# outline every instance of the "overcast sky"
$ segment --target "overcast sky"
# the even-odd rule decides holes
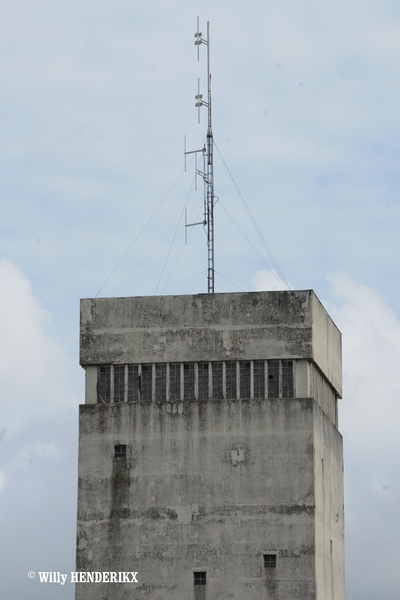
[[[186,134],[188,150],[200,148],[205,137],[205,112],[199,126],[194,101],[199,76],[203,94],[206,90],[205,47],[198,64],[193,36],[199,12],[202,32],[210,19],[215,161],[216,292],[283,288],[269,254],[249,218],[248,209],[261,230],[279,268],[292,289],[314,289],[343,333],[344,394],[339,415],[345,450],[346,571],[347,600],[398,600],[400,585],[399,463],[400,333],[399,255],[400,119],[400,4],[394,0],[258,1],[126,0],[37,0],[7,0],[0,10],[0,390],[0,449],[1,598],[24,600],[73,600],[73,586],[42,585],[27,578],[28,570],[71,572],[75,559],[78,406],[84,398],[84,376],[78,362],[79,297],[193,293],[206,292],[207,247],[202,227],[192,228],[185,247],[183,209],[186,204],[191,222],[201,219],[202,191],[193,189],[194,162],[183,172],[183,139]]]

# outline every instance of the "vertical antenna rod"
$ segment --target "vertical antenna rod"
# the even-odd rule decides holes
[[[199,30],[199,17],[197,17],[197,31],[194,35],[197,48],[198,59],[199,61],[199,46],[204,43],[207,47],[207,84],[208,90],[206,102],[200,92],[200,84],[198,84],[198,93],[195,97],[196,101],[195,105],[198,109],[199,114],[198,119],[200,123],[200,106],[206,106],[208,111],[207,141],[205,146],[202,150],[204,164],[203,171],[198,171],[196,159],[196,174],[200,174],[203,178],[204,182],[204,220],[202,224],[207,227],[208,261],[208,293],[214,293],[214,205],[215,201],[214,192],[213,144],[211,101],[211,84],[210,61],[210,29],[209,22],[207,22],[207,39],[202,38],[202,34]],[[185,154],[197,153],[198,151],[185,152]],[[186,227],[199,224],[196,223],[192,224],[186,224]]]
[[[213,138],[212,129],[211,96],[211,84],[210,61],[210,46],[209,23],[207,21],[207,69],[208,91],[208,118],[207,141],[207,176],[206,180],[207,190],[207,225],[208,247],[208,293],[214,293],[214,180],[213,157]]]

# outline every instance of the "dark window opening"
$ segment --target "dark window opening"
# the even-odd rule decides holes
[[[264,567],[269,568],[276,568],[276,554],[264,554],[263,557]]]
[[[251,367],[250,362],[240,362],[240,398],[251,398],[251,392],[250,388],[251,380],[250,375],[251,371]]]
[[[283,360],[282,363],[282,398],[293,398],[293,361],[287,361]]]
[[[119,444],[114,446],[115,452],[115,458],[126,458],[126,452],[127,446],[122,444]]]
[[[223,399],[223,363],[212,363],[212,381],[213,399]]]
[[[100,366],[99,369],[98,395],[98,403],[109,403],[111,400],[111,368],[108,364],[107,366]]]
[[[167,373],[166,364],[157,364],[155,368],[156,370],[156,386],[155,395],[157,401],[166,401],[166,375]]]
[[[265,365],[264,361],[254,361],[254,399],[260,399],[265,397]]]
[[[128,402],[138,401],[139,397],[139,382],[138,365],[128,365]]]
[[[226,399],[237,399],[237,385],[236,366],[236,362],[226,362]]]
[[[169,399],[173,401],[181,399],[181,364],[170,364],[170,390]]]
[[[268,398],[279,398],[279,361],[268,361]]]
[[[152,364],[142,365],[141,382],[141,400],[151,402],[152,400]]]
[[[209,398],[209,392],[208,388],[209,384],[209,367],[208,363],[198,363],[198,399],[202,400]]]
[[[206,572],[194,572],[194,585],[206,585]]]
[[[114,403],[119,403],[124,402],[125,384],[125,365],[114,365]]]
[[[142,401],[151,402],[154,398],[158,401],[173,400],[206,400],[210,398],[219,399],[235,399],[239,397],[244,399],[283,398],[293,398],[295,393],[294,371],[295,365],[293,360],[256,360],[235,362],[237,361],[215,362],[111,365],[98,365],[97,398],[98,403],[114,403]]]
[[[193,363],[185,363],[184,366],[184,400],[193,400],[195,397],[195,371]]]

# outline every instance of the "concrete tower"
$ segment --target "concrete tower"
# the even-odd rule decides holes
[[[337,403],[341,395],[341,335],[312,290],[81,300],[81,365],[86,369],[86,396],[80,414],[77,570],[84,572],[137,573],[137,582],[83,582],[95,576],[83,574],[76,588],[76,600],[344,600],[344,531],[342,438],[338,430]]]

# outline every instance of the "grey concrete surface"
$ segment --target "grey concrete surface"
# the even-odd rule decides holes
[[[342,438],[337,428],[337,398],[341,392],[341,335],[312,291],[83,300],[81,306],[81,363],[86,369],[86,403],[80,406],[77,569],[88,572],[137,572],[138,583],[77,583],[75,600],[191,600],[344,600],[344,538]],[[97,365],[183,361],[294,359],[295,398],[240,399],[97,403]],[[194,572],[207,572],[207,585],[194,586]],[[276,555],[276,567],[265,567],[263,555]],[[126,445],[126,457],[115,457],[115,445]]]

